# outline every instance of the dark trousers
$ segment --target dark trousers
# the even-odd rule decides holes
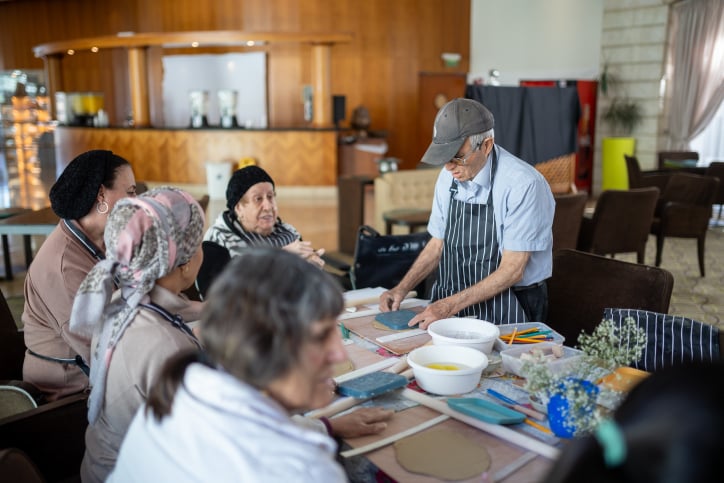
[[[513,287],[513,291],[522,307],[529,321],[542,322],[547,322],[548,304],[547,282],[543,281],[538,283],[523,287]]]

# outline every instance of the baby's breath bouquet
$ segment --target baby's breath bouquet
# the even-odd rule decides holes
[[[596,426],[601,416],[596,400],[600,389],[595,385],[602,377],[611,373],[619,367],[627,365],[640,359],[647,341],[646,332],[629,316],[620,327],[611,320],[603,320],[591,334],[582,333],[578,340],[578,347],[582,352],[582,356],[565,369],[555,373],[551,371],[543,354],[531,350],[531,358],[523,363],[521,371],[526,380],[524,387],[531,394],[545,403],[552,398],[561,397],[567,401],[568,418],[565,423],[574,435],[586,434]]]

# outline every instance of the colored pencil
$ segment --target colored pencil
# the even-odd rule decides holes
[[[547,434],[553,434],[551,430],[550,430],[544,426],[531,420],[527,418],[523,421],[527,424]]]

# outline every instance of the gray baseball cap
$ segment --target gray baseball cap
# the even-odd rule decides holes
[[[456,98],[442,106],[435,118],[432,142],[423,156],[421,162],[433,165],[442,165],[450,161],[457,153],[467,138],[472,135],[482,133],[494,128],[494,118],[491,112],[482,104],[472,99]]]

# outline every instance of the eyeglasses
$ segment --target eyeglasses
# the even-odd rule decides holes
[[[457,166],[464,166],[467,164],[467,160],[477,151],[481,148],[481,144],[479,144],[463,157],[458,156],[454,156],[449,162],[454,164]]]

